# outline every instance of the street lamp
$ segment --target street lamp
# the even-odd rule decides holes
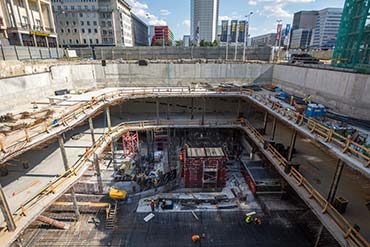
[[[247,39],[249,36],[250,35],[246,33],[248,32],[249,34],[250,24],[250,18],[252,14],[253,16],[253,12],[251,11],[248,15],[244,16],[247,18],[247,25],[245,25],[244,35],[243,54],[243,61],[245,61],[246,55],[246,47]],[[247,27],[248,24],[248,29]]]

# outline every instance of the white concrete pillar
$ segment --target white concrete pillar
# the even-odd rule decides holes
[[[28,0],[23,0],[24,4],[25,4],[26,12],[28,17],[29,25],[29,29],[33,29],[33,27],[35,24],[31,11],[29,7],[29,5]]]
[[[44,32],[45,30],[45,24],[42,10],[41,1],[42,0],[37,0],[37,2],[40,18],[41,26],[42,26],[41,28]]]

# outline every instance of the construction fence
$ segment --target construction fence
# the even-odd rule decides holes
[[[114,60],[118,59],[129,60],[139,60],[143,59],[152,60],[164,60],[187,59],[206,59],[219,60],[217,59],[226,60],[237,60],[241,61],[243,58],[243,48],[239,47],[235,53],[235,47],[174,47],[132,47],[128,48],[110,47],[92,47],[90,48],[79,48],[75,49],[78,57],[82,58],[104,60]],[[249,60],[270,61],[272,53],[271,47],[245,48],[245,60]]]
[[[2,46],[1,44],[0,49],[0,61],[13,60],[23,60],[46,59],[56,59],[63,58],[64,54],[63,49],[59,48],[42,47],[18,46]]]

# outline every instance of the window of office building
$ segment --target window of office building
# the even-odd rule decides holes
[[[91,33],[91,29],[88,29],[88,33]]]
[[[83,39],[83,43],[86,44],[87,43],[86,39]]]
[[[84,25],[84,21],[81,21],[80,24],[82,27]]]
[[[81,30],[82,33],[85,33],[85,29],[83,27]]]
[[[83,17],[83,13],[79,13],[79,17]]]
[[[76,44],[79,44],[79,40],[77,38],[76,40]]]
[[[90,26],[90,21],[87,21],[87,25]]]
[[[99,39],[96,39],[96,44],[99,44]]]
[[[98,30],[96,29],[93,30],[95,31],[93,32],[98,33]]]
[[[97,25],[97,21],[93,21],[93,25],[96,26]]]

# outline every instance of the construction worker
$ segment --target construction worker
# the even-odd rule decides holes
[[[260,225],[261,223],[261,219],[257,217],[254,218],[254,222],[256,225]]]
[[[192,241],[195,243],[199,241],[200,241],[200,236],[196,234],[197,235],[193,235],[192,237]]]
[[[290,98],[290,105],[294,106],[294,95],[291,95]]]
[[[311,104],[312,102],[312,100],[311,95],[308,95],[304,100],[305,103],[307,104]]]
[[[151,200],[150,203],[151,211],[154,212],[154,209],[155,205],[154,200]]]
[[[252,222],[252,216],[250,215],[246,217],[245,221],[248,225],[249,224]]]

